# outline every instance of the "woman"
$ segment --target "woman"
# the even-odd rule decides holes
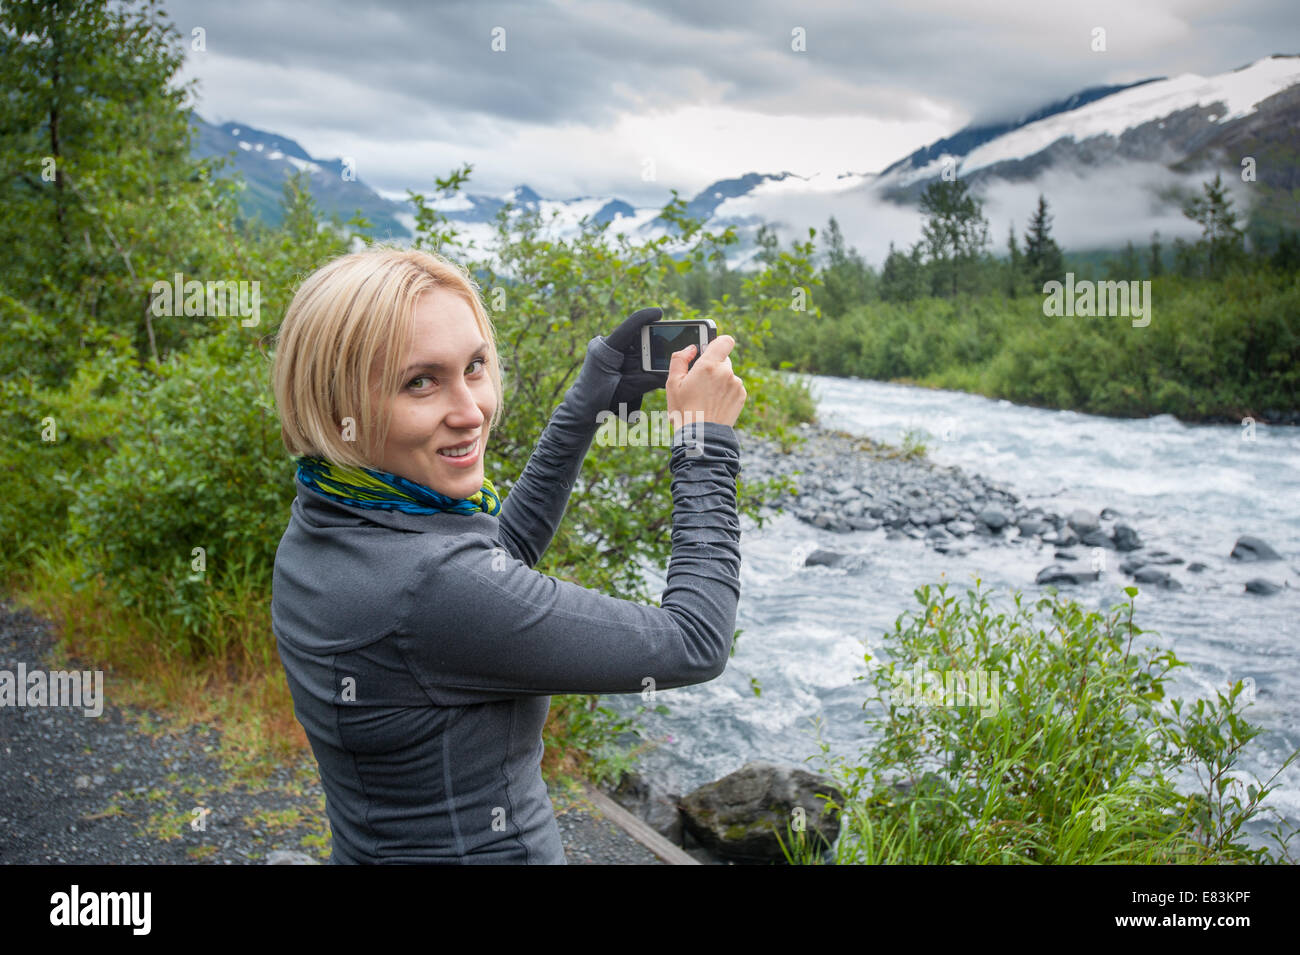
[[[319,765],[333,837],[332,863],[565,863],[564,852],[539,766],[550,694],[627,693],[706,682],[720,675],[728,659],[739,593],[739,525],[734,502],[740,452],[733,428],[747,397],[729,362],[733,338],[720,335],[687,371],[695,345],[674,354],[665,389],[674,431],[672,556],[661,608],[615,599],[532,569],[552,539],[600,420],[664,381],[639,372],[639,328],[663,314],[657,309],[639,311],[606,338],[591,339],[580,373],[549,420],[521,476],[503,503],[483,471],[492,429],[502,411],[501,376],[492,325],[467,272],[437,256],[410,250],[377,248],[340,257],[305,279],[279,330],[273,375],[285,446],[298,460],[297,497],[275,561],[271,619],[296,709]]]

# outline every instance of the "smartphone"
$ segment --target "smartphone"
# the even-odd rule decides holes
[[[649,372],[669,372],[672,354],[692,344],[697,345],[697,351],[691,361],[692,366],[709,343],[717,337],[716,324],[710,319],[674,320],[652,322],[642,327],[642,370]]]

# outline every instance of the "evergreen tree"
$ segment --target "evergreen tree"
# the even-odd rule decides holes
[[[1203,234],[1197,246],[1204,259],[1206,273],[1212,276],[1221,275],[1226,268],[1244,258],[1244,233],[1239,224],[1240,217],[1233,209],[1233,200],[1227,193],[1220,176],[1217,172],[1214,180],[1203,184],[1204,196],[1191,198],[1184,206],[1184,214],[1202,226]]]
[[[888,254],[882,269],[880,284],[880,296],[882,300],[896,302],[911,301],[926,294],[928,284],[922,242],[916,243],[909,252],[898,252],[891,241]]]
[[[1152,233],[1150,246],[1149,263],[1149,272],[1152,279],[1164,273],[1164,266],[1159,232],[1157,230]]]
[[[824,311],[833,316],[843,315],[852,308],[866,301],[870,297],[874,276],[856,249],[847,248],[837,220],[832,216],[829,220],[827,229],[828,251],[828,260],[822,276],[826,305]]]
[[[41,325],[44,344],[28,369],[46,384],[62,381],[79,356],[82,345],[109,330],[130,335],[141,357],[156,356],[192,337],[200,323],[153,320],[148,307],[151,283],[182,271],[188,278],[222,255],[222,230],[235,217],[233,187],[211,181],[212,164],[191,159],[190,111],[182,105],[191,88],[170,85],[183,60],[179,39],[154,0],[109,5],[108,0],[22,0],[0,4],[0,74],[6,94],[0,98],[0,159],[9,173],[0,187],[5,216],[0,218],[0,253],[5,263],[6,307],[24,315],[21,328],[9,328],[9,335],[33,334]]]
[[[1007,296],[1013,298],[1020,293],[1023,280],[1023,256],[1020,250],[1014,228],[1014,222],[1009,224],[1008,241],[1008,257],[1005,272],[1005,288]]]
[[[1279,236],[1275,247],[1270,258],[1270,264],[1273,268],[1283,272],[1295,272],[1300,271],[1300,233],[1295,230],[1283,230]]]
[[[1173,244],[1174,266],[1174,272],[1181,277],[1190,278],[1198,275],[1201,267],[1201,258],[1197,247],[1180,238],[1175,238]]]
[[[920,200],[920,207],[927,220],[923,228],[923,245],[929,260],[932,292],[937,295],[954,296],[960,291],[975,291],[980,283],[980,262],[989,244],[987,220],[983,216],[983,203],[969,191],[961,179],[945,180],[940,179],[927,187]]]
[[[1034,293],[1041,293],[1044,285],[1049,281],[1062,280],[1064,272],[1064,261],[1062,251],[1050,234],[1052,219],[1044,196],[1040,194],[1038,205],[1025,236],[1025,267],[1030,284]]]
[[[1130,239],[1118,257],[1106,261],[1106,273],[1109,278],[1124,281],[1135,280],[1141,277],[1142,269],[1141,259],[1134,245]]]

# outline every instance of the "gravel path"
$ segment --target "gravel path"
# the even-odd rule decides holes
[[[146,710],[106,705],[101,716],[88,718],[81,708],[0,706],[0,864],[253,864],[325,861],[329,855],[329,833],[317,768],[310,751],[256,783],[240,780],[218,760],[220,729],[198,724],[179,732],[163,732],[160,721]],[[551,791],[569,864],[660,864],[657,858],[585,801]],[[0,600],[0,670],[17,673],[20,662],[30,671],[58,669],[47,662],[54,643],[51,623]]]

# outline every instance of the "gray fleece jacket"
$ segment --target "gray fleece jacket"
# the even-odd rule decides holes
[[[723,673],[729,654],[739,597],[740,535],[735,499],[740,450],[733,428],[712,421],[680,428],[671,452],[646,447],[645,454],[671,453],[673,509],[672,554],[660,607],[620,600],[532,569],[552,541],[604,408],[608,408],[620,376],[621,355],[598,337],[590,341],[582,370],[549,420],[522,474],[503,501],[500,513],[414,515],[354,508],[328,499],[298,483],[289,523],[278,549],[273,573],[272,624],[296,710],[319,765],[333,838],[332,863],[564,864],[565,854],[540,769],[549,696],[558,693],[631,693],[706,682]]]

